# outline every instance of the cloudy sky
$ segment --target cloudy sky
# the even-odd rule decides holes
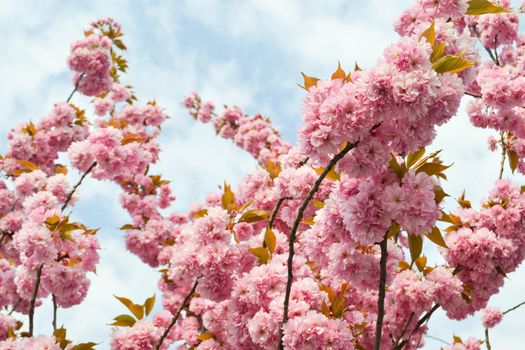
[[[372,66],[385,46],[397,38],[391,26],[394,20],[412,1],[360,0],[304,1],[255,0],[243,1],[226,0],[150,1],[30,1],[0,0],[0,107],[0,139],[5,140],[8,130],[19,123],[30,120],[36,121],[50,110],[54,102],[65,100],[71,89],[70,74],[65,63],[70,43],[82,35],[82,29],[93,19],[110,16],[123,24],[130,68],[123,81],[131,84],[142,102],[155,98],[171,117],[163,131],[161,162],[157,170],[171,180],[177,199],[175,209],[184,211],[192,202],[201,200],[225,180],[233,184],[256,166],[255,162],[245,153],[224,140],[216,138],[210,127],[194,123],[178,105],[188,91],[196,90],[217,104],[239,105],[248,113],[260,112],[271,117],[286,139],[295,142],[295,131],[301,120],[300,110],[304,91],[297,87],[301,71],[320,77],[328,77],[340,60],[344,67],[352,67],[356,61],[364,68]],[[118,206],[118,188],[108,183],[89,180],[80,188],[81,199],[73,214],[91,227],[101,227],[99,236],[103,247],[97,274],[91,276],[92,286],[84,304],[68,310],[59,310],[59,324],[65,323],[73,340],[101,342],[99,349],[108,349],[109,323],[113,317],[125,311],[111,294],[123,295],[140,303],[156,291],[157,273],[126,252],[119,227],[128,222],[127,214]],[[447,171],[449,182],[444,183],[445,190],[456,198],[465,188],[468,198],[477,203],[485,196],[497,177],[499,158],[487,150],[486,140],[489,133],[472,127],[463,112],[441,129],[432,150],[443,148],[443,159],[455,165]],[[522,323],[525,313],[525,309],[510,314],[491,334],[493,349],[518,350],[523,342]],[[482,329],[476,316],[462,323],[447,321],[442,313],[431,320],[429,335],[450,340],[452,335],[482,337]],[[525,268],[510,276],[500,295],[490,302],[505,309],[525,300]],[[37,332],[50,332],[50,308],[47,304],[37,310]],[[425,349],[439,349],[442,344],[428,337]],[[85,105],[87,101],[77,95],[72,102]],[[0,153],[5,152],[5,142],[0,142]]]

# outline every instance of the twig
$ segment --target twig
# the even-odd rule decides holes
[[[482,95],[480,94],[476,94],[471,92],[465,91],[465,93],[463,94],[476,98],[482,98]]]
[[[12,315],[13,313],[23,300],[24,299],[20,298],[18,300],[13,306],[11,310],[8,314],[8,316]]]
[[[69,193],[64,203],[61,208],[61,211],[64,211],[67,206],[71,200],[73,195],[77,189],[82,183],[82,182],[85,178],[93,169],[97,164],[96,160],[87,170],[81,177]]]
[[[357,146],[358,142],[353,143],[349,143],[338,153],[332,159],[316,181],[299,208],[298,213],[289,236],[289,252],[287,264],[288,270],[288,274],[284,304],[283,320],[282,325],[279,331],[279,342],[278,349],[283,349],[283,338],[284,326],[288,320],[288,312],[293,276],[293,270],[292,268],[294,252],[294,245],[298,228],[302,220],[305,211],[309,203],[319,188],[321,183],[336,164],[341,159],[351,150]]]
[[[409,326],[412,321],[415,314],[412,312],[406,322],[399,336],[396,340],[394,344],[394,348],[398,345],[399,341],[401,341],[403,338]]]
[[[487,350],[491,350],[491,346],[489,336],[489,330],[487,327],[485,330],[485,342]]]
[[[44,264],[41,264],[37,269],[36,279],[32,297],[30,302],[29,317],[29,336],[32,337],[33,335],[34,321],[34,317],[35,305],[40,283],[42,271]]]
[[[504,141],[504,134],[502,131],[501,136],[501,141],[502,155],[502,159],[500,165],[499,175],[499,179],[501,180],[503,176],[505,162],[506,160],[506,149]]]
[[[271,216],[268,224],[268,228],[271,229],[273,228],[273,225],[276,218],[278,212],[282,204],[285,200],[289,200],[294,198],[291,197],[281,197],[283,198],[279,198],[271,214]],[[262,246],[265,248],[266,248],[266,242],[264,239],[263,242]]]
[[[195,281],[195,282],[191,290],[186,296],[174,317],[160,338],[159,341],[156,346],[156,350],[160,350],[161,347],[164,340],[167,336],[169,333],[171,329],[176,323],[182,311],[192,296],[194,294],[201,276],[199,276]]]
[[[388,239],[386,233],[384,238],[380,244],[381,251],[380,266],[380,276],[378,296],[378,302],[376,328],[375,343],[374,350],[380,350],[381,346],[382,329],[383,325],[384,311],[385,313],[384,307],[386,291],[386,267],[388,254],[387,249]]]
[[[441,338],[429,335],[425,335],[425,338],[427,338],[435,340],[447,345],[450,345],[450,343],[445,340],[441,339]]]
[[[75,86],[73,90],[70,94],[66,101],[68,103],[69,103],[75,93],[78,89],[80,82],[84,76],[86,74],[82,72],[75,84]]]
[[[515,310],[524,305],[525,305],[525,301],[522,302],[515,306],[503,312],[502,314],[505,315],[510,312]]]
[[[495,64],[498,66],[500,66],[499,60],[495,57],[491,50],[486,46],[482,44],[482,45],[486,51],[493,62]],[[471,26],[470,27],[470,28],[473,33],[480,42],[482,43],[479,32],[478,33],[477,29],[475,25]]]
[[[399,350],[403,348],[408,342],[408,341],[413,334],[418,331],[425,322],[429,320],[432,315],[440,306],[440,304],[435,304],[432,308],[431,310],[430,310],[419,320],[414,329],[411,333],[409,337],[402,341],[397,347],[393,348],[393,350]]]
[[[57,305],[56,298],[55,294],[52,294],[53,310],[53,318],[52,322],[53,330],[56,331],[57,327],[56,325],[57,321]]]

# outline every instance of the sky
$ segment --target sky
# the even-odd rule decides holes
[[[72,88],[71,76],[66,64],[70,43],[82,36],[82,31],[92,20],[110,16],[122,23],[130,68],[122,82],[132,85],[141,103],[155,98],[170,116],[160,140],[162,151],[157,171],[170,180],[177,199],[173,209],[183,211],[193,202],[200,201],[224,181],[235,184],[243,175],[255,169],[257,165],[250,156],[227,141],[216,137],[211,127],[194,122],[180,107],[180,100],[194,89],[217,105],[238,105],[248,114],[259,112],[270,117],[285,139],[294,143],[297,128],[301,121],[301,107],[304,91],[296,85],[301,82],[300,71],[319,77],[329,77],[339,60],[344,68],[352,68],[357,61],[362,68],[371,67],[388,44],[397,39],[391,25],[412,0],[335,0],[329,1],[301,0],[246,0],[131,1],[116,0],[66,1],[50,0],[46,1],[0,0],[0,138],[5,141],[9,129],[29,120],[36,121],[50,111],[54,102],[65,100]],[[96,275],[91,275],[91,287],[84,304],[59,312],[59,324],[65,324],[72,340],[100,342],[98,349],[109,349],[110,319],[126,311],[112,295],[125,296],[140,303],[157,291],[156,285],[159,274],[126,250],[119,227],[130,221],[118,202],[119,189],[111,183],[89,179],[79,188],[80,199],[74,209],[73,216],[91,227],[102,227],[98,234],[102,245],[101,258]],[[465,189],[468,198],[477,203],[485,197],[497,178],[500,155],[487,151],[487,138],[491,133],[471,126],[464,112],[460,112],[452,121],[440,128],[431,150],[444,149],[442,159],[454,165],[446,172],[449,180],[442,185],[456,199]],[[491,342],[494,349],[518,350],[523,342],[522,327],[525,308],[509,314],[500,325],[491,332]],[[453,335],[483,337],[478,315],[462,322],[448,321],[440,311],[431,319],[429,335],[450,341]],[[510,275],[500,294],[491,299],[490,305],[507,309],[525,300],[525,266]],[[51,331],[49,302],[36,311],[36,332],[47,333]],[[425,349],[439,349],[443,344],[427,337]],[[72,103],[87,106],[89,100],[76,94]],[[0,142],[0,153],[5,152],[6,142]],[[449,208],[454,208],[453,199],[448,199]],[[433,258],[436,254],[431,248],[427,253]],[[523,177],[513,176],[522,185]]]

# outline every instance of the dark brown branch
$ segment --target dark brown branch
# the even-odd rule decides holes
[[[433,336],[426,334],[425,337],[426,338],[432,339],[440,342],[446,345],[450,345],[451,344],[447,341],[438,337]]]
[[[487,327],[485,330],[485,342],[487,350],[491,350],[491,346],[489,336],[489,330]]]
[[[293,270],[292,268],[294,252],[294,245],[297,232],[305,211],[309,203],[330,171],[334,168],[338,161],[342,159],[348,152],[357,146],[358,142],[354,143],[349,143],[338,153],[332,159],[316,181],[304,200],[298,210],[297,216],[294,222],[289,238],[289,252],[287,264],[288,270],[288,275],[284,302],[283,321],[279,333],[279,342],[278,349],[283,349],[283,328],[288,320],[288,315],[289,303],[293,278]]]
[[[86,73],[82,73],[79,77],[75,84],[75,86],[73,90],[68,97],[66,101],[68,103],[69,103],[75,93],[78,89],[80,82],[84,76],[85,74]]]
[[[482,98],[482,95],[480,94],[476,94],[471,92],[465,91],[465,93],[463,94],[476,98]]]
[[[53,311],[53,319],[52,321],[53,331],[56,331],[57,327],[57,308],[58,308],[56,300],[56,296],[53,294],[52,293]]]
[[[502,155],[502,159],[500,164],[499,177],[497,177],[501,180],[503,176],[505,163],[506,159],[506,148],[504,140],[504,134],[502,131],[501,136],[501,141]]]
[[[10,312],[9,310],[8,316],[12,315],[13,313],[14,312],[15,312],[17,308],[23,300],[22,298],[19,298],[15,304],[13,306],[11,310]]]
[[[524,305],[525,305],[525,301],[522,302],[515,306],[503,312],[503,315],[505,315],[510,312],[515,310]]]
[[[423,324],[429,320],[432,315],[440,306],[440,304],[435,304],[418,322],[408,338],[404,340],[396,347],[392,350],[399,350],[403,348],[408,342],[408,341],[413,334],[419,330]]]
[[[34,321],[34,317],[35,305],[41,279],[42,272],[44,265],[45,264],[41,264],[37,269],[35,284],[33,291],[32,297],[30,302],[29,317],[29,336],[32,337],[33,335]]]
[[[374,347],[375,350],[380,350],[381,346],[382,329],[383,325],[384,311],[385,313],[384,307],[386,292],[386,273],[387,275],[386,267],[388,254],[387,250],[388,240],[386,233],[384,238],[380,244],[381,251],[380,266],[380,277],[378,295],[378,312],[376,324],[375,346]]]
[[[69,193],[64,203],[61,208],[61,211],[64,211],[67,206],[71,200],[74,194],[85,178],[93,169],[97,164],[96,160],[87,170],[81,177]]]
[[[399,336],[396,340],[394,344],[394,348],[398,345],[399,341],[401,341],[406,333],[410,324],[412,321],[415,314],[412,312],[406,322]]]
[[[470,27],[471,31],[480,42],[491,59],[495,65],[500,66],[500,63],[498,58],[494,56],[493,52],[486,46],[484,45],[483,44],[481,40],[480,35],[475,25],[471,26]]]
[[[290,197],[281,197],[277,202],[271,214],[270,219],[268,224],[268,228],[271,229],[273,228],[273,225],[276,218],[278,212],[282,204],[285,200],[289,200],[294,198]],[[266,248],[266,242],[264,239],[263,242],[262,246]]]
[[[171,322],[166,329],[160,338],[159,341],[156,346],[156,350],[159,350],[161,347],[163,342],[169,333],[171,329],[176,323],[182,311],[186,306],[193,295],[194,294],[201,276],[199,276],[195,281],[195,282],[191,290],[186,296],[181,305],[177,311]]]

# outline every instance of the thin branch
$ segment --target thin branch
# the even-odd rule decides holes
[[[432,315],[440,306],[440,304],[435,304],[432,308],[432,309],[427,312],[418,322],[408,338],[404,340],[396,347],[392,350],[400,350],[404,348],[402,347],[405,347],[408,342],[408,341],[413,334],[418,331],[425,322],[429,320]]]
[[[525,305],[525,301],[522,302],[515,306],[503,312],[503,315],[505,315],[510,312],[515,310],[524,305]]]
[[[482,45],[486,51],[493,62],[495,64],[498,66],[500,66],[499,60],[495,57],[492,51],[486,46],[482,44]],[[480,42],[481,43],[482,43],[479,32],[478,31],[475,24],[474,26],[470,26],[471,31]]]
[[[499,175],[499,179],[501,180],[503,176],[504,169],[506,158],[506,149],[504,141],[504,134],[502,131],[501,136],[501,141],[502,155],[502,159],[500,165]]]
[[[57,327],[57,310],[58,308],[56,300],[56,296],[53,294],[52,293],[53,311],[53,319],[52,321],[53,331],[56,331]]]
[[[69,103],[75,93],[78,89],[80,82],[84,76],[86,74],[82,72],[75,84],[75,86],[73,90],[70,94],[66,101],[68,103]]]
[[[23,300],[22,298],[19,298],[15,304],[13,306],[11,310],[8,314],[8,316],[12,315],[16,310],[16,309],[20,304]]]
[[[485,342],[487,350],[491,350],[491,346],[489,336],[489,330],[487,327],[485,330]]]
[[[407,321],[404,326],[401,333],[394,343],[394,348],[398,345],[399,341],[401,341],[403,338],[409,326],[412,321],[415,314],[412,312],[407,320]]]
[[[201,276],[199,276],[195,281],[195,282],[192,288],[183,301],[183,302],[177,311],[171,322],[166,329],[160,338],[159,341],[156,346],[156,350],[160,350],[161,347],[163,342],[169,333],[171,329],[176,323],[182,311],[186,306],[193,295],[194,294]]]
[[[497,33],[494,38],[494,49],[496,64],[499,66],[501,66],[498,55],[497,46],[498,46],[497,42],[498,36]]]
[[[450,345],[450,343],[445,340],[441,339],[441,338],[429,335],[425,335],[425,338],[427,338],[435,340],[447,345]]]
[[[474,93],[466,91],[465,92],[464,94],[475,98],[482,98],[482,96],[483,95]]]
[[[82,183],[82,182],[85,178],[93,169],[97,164],[96,160],[87,170],[81,177],[69,193],[64,203],[61,208],[61,212],[62,210],[63,212],[71,200],[74,194],[77,189]]]
[[[305,211],[309,203],[319,188],[322,182],[337,163],[340,160],[351,150],[357,146],[358,142],[354,143],[349,143],[338,153],[332,159],[316,181],[299,208],[298,213],[289,236],[289,252],[287,264],[288,270],[288,274],[284,304],[283,321],[279,333],[279,342],[278,349],[283,349],[283,328],[288,320],[288,313],[290,296],[293,277],[293,271],[292,267],[294,252],[294,245],[297,232]]]
[[[278,212],[281,206],[285,200],[289,200],[294,199],[291,197],[281,197],[277,202],[273,210],[269,221],[268,226],[270,229],[272,228]]]
[[[374,350],[380,350],[381,346],[382,329],[383,325],[383,321],[385,310],[384,306],[386,293],[386,277],[387,271],[386,267],[388,254],[387,250],[388,240],[386,233],[384,238],[380,244],[381,251],[380,266],[380,277],[378,295],[378,302],[376,328],[375,343]]]
[[[38,292],[41,279],[42,271],[44,264],[41,264],[37,269],[35,284],[33,291],[32,297],[30,302],[29,317],[29,336],[32,337],[33,335],[34,321],[34,317],[35,305]]]

